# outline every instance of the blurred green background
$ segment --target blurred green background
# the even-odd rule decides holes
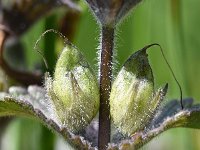
[[[200,32],[200,8],[199,10],[200,0],[144,0],[137,8],[133,10],[123,22],[118,26],[116,36],[116,46],[115,50],[116,56],[116,62],[114,72],[116,73],[125,60],[135,51],[140,49],[148,44],[155,43],[159,43],[162,47],[167,58],[183,89],[183,98],[190,97],[194,98],[196,103],[200,100],[200,94],[199,90],[200,80],[200,40],[199,36]],[[58,143],[57,137],[43,127],[38,123],[34,121],[26,119],[18,118],[13,121],[6,130],[3,142],[3,150],[52,150],[56,147],[61,150],[55,143]],[[97,48],[99,44],[99,28],[94,18],[91,14],[84,2],[80,2],[82,9],[81,18],[73,42],[85,55],[90,63],[95,69],[97,75],[98,72],[97,60],[98,52]],[[200,150],[200,130],[177,128],[165,132],[153,140],[142,149],[149,150],[153,149],[154,150]],[[39,61],[42,62],[39,54],[33,50],[34,44],[43,31],[49,28],[57,28],[57,24],[63,11],[56,11],[48,17],[42,19],[22,37],[21,41],[22,41],[26,50],[26,61],[29,69],[32,69],[35,63]],[[165,84],[166,82],[169,83],[169,91],[166,98],[166,101],[179,98],[180,94],[177,85],[171,75],[158,48],[154,47],[149,50],[149,54],[151,65],[153,69],[156,85],[157,88]],[[45,50],[44,53],[47,58],[50,65],[53,69],[57,56],[58,55],[63,46],[61,41],[55,34],[51,34],[40,41],[40,47]]]

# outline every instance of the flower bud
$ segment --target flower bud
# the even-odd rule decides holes
[[[150,120],[157,109],[160,103],[167,91],[168,84],[163,88],[159,89],[155,94],[154,91],[154,80],[152,71],[147,58],[146,49],[142,49],[133,54],[126,62],[119,73],[112,86],[110,98],[111,116],[114,123],[123,134],[127,134],[129,135],[144,128]]]
[[[55,105],[58,117],[64,126],[66,126],[70,131],[76,132],[82,129],[88,125],[98,112],[99,106],[99,89],[97,79],[86,60],[83,56],[78,50],[71,46],[66,46],[62,52],[57,62],[54,75],[54,78],[52,82],[47,83],[47,88],[49,92],[48,92]]]

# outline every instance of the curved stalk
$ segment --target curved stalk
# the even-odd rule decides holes
[[[6,38],[7,40],[8,35],[5,31],[0,29],[0,65],[2,69],[6,72],[6,74],[15,80],[27,86],[28,85],[35,84],[42,85],[42,76],[40,75],[27,72],[24,72],[16,70],[10,67],[5,60],[3,55],[4,49],[4,45]]]

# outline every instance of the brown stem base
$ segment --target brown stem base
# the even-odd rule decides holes
[[[101,49],[100,76],[100,101],[99,120],[99,129],[98,142],[98,146],[99,150],[105,150],[107,145],[110,141],[110,111],[109,100],[111,88],[112,72],[112,59],[113,55],[114,39],[114,28],[106,27],[102,27]]]

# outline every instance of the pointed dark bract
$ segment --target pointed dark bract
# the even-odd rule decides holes
[[[138,4],[141,0],[86,0],[91,9],[102,25],[107,26],[113,26],[117,24],[128,12]]]

